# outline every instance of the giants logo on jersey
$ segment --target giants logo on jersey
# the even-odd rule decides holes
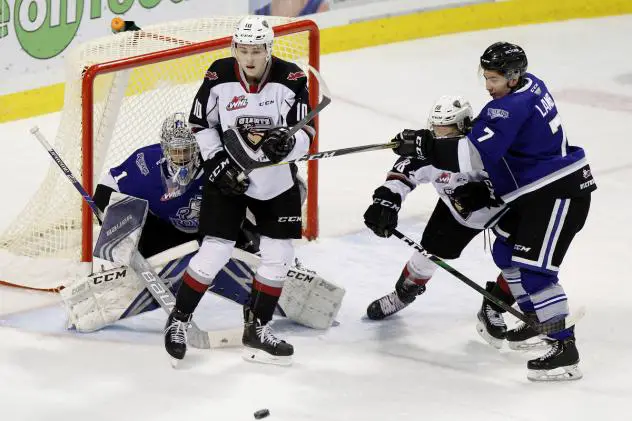
[[[264,136],[267,129],[273,127],[273,121],[271,117],[263,116],[241,116],[236,119],[236,125],[239,129],[239,131],[246,143],[253,151],[257,151],[261,145],[260,143]]]
[[[236,96],[227,104],[226,109],[228,111],[232,111],[244,108],[248,105],[248,101],[244,94],[240,96]]]
[[[451,173],[449,172],[442,172],[435,180],[436,183],[445,184],[449,183],[451,178]]]
[[[287,80],[294,81],[307,76],[305,74],[303,71],[299,71],[297,72],[290,72],[287,77]]]

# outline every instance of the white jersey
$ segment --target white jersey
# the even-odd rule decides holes
[[[485,229],[490,221],[494,220],[496,215],[504,209],[505,205],[497,207],[483,208],[474,212],[468,212],[456,203],[452,197],[455,188],[472,181],[480,181],[488,178],[484,171],[479,171],[456,173],[438,169],[430,165],[424,160],[413,158],[402,158],[398,159],[393,168],[388,174],[387,180],[383,185],[392,191],[401,195],[403,202],[406,197],[417,185],[431,183],[439,195],[441,200],[447,205],[455,219],[462,225],[476,229]]]
[[[279,126],[292,126],[309,112],[307,82],[307,76],[297,65],[277,58],[273,56],[259,85],[248,85],[244,75],[234,58],[230,57],[217,60],[211,65],[195,98],[189,119],[198,142],[203,159],[208,160],[220,152],[225,153],[223,134],[227,129],[236,127],[240,129],[239,147],[252,159],[262,162],[269,161],[261,150],[261,133],[263,129]],[[292,187],[294,182],[295,167],[290,164],[253,170],[249,175],[250,185],[245,194],[250,197],[261,200],[267,200],[275,197]],[[312,126],[308,125],[295,134],[296,143],[286,160],[299,158],[307,153],[315,132]]]

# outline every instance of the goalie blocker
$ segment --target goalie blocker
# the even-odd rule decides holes
[[[96,331],[117,321],[129,317],[157,308],[158,304],[147,290],[144,282],[129,268],[122,266],[103,271],[71,282],[60,292],[68,318],[67,328],[73,327],[82,332]],[[288,277],[279,300],[275,313],[305,326],[317,329],[326,329],[331,326],[338,312],[345,292],[344,288],[325,280],[314,272],[306,269],[297,264],[288,270]],[[249,297],[253,276],[259,264],[259,257],[241,250],[235,249],[231,260],[218,274],[211,285],[209,291],[244,306]],[[158,276],[167,282],[172,292],[177,291],[183,273],[198,247],[194,241],[166,251],[147,260],[154,268],[162,267]],[[109,212],[105,214],[104,226],[119,227],[125,221],[107,220],[127,212]],[[128,202],[130,207],[134,207],[134,200],[125,200],[121,202],[118,197],[118,205]],[[127,242],[133,244],[138,240],[130,237]],[[98,251],[95,247],[96,254],[102,254],[103,250]]]

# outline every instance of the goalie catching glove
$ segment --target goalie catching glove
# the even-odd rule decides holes
[[[206,174],[208,174],[209,180],[219,189],[222,194],[229,196],[236,196],[244,194],[250,185],[250,181],[248,177],[242,179],[239,177],[242,173],[241,169],[228,155],[225,151],[221,150],[214,155],[211,159],[205,161],[203,166]]]
[[[373,202],[368,208],[364,215],[364,221],[367,227],[371,229],[375,234],[381,237],[391,237],[393,230],[397,227],[398,221],[398,213],[401,207],[401,196],[397,193],[395,193],[386,187],[382,186],[376,189],[373,195]]]
[[[278,163],[282,161],[291,153],[294,148],[296,141],[295,136],[288,136],[289,129],[286,127],[276,127],[266,132],[262,141],[261,149],[268,159],[273,163]]]

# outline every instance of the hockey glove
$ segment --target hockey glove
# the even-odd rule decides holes
[[[426,129],[416,130],[406,129],[396,135],[392,142],[399,142],[399,145],[393,149],[394,153],[401,156],[425,159],[428,157],[428,148],[434,140],[434,137],[431,131]]]
[[[364,214],[364,219],[365,225],[373,231],[378,236],[386,238],[391,236],[393,231],[397,227],[398,221],[398,213],[401,207],[401,196],[386,187],[382,186],[375,190],[373,197],[373,204],[370,205]]]
[[[496,197],[490,180],[486,179],[485,180],[474,182],[469,182],[455,188],[453,193],[451,196],[463,209],[469,212],[473,212],[485,208],[499,206],[504,203],[502,200]]]
[[[263,152],[271,162],[276,163],[283,161],[293,149],[296,141],[294,136],[288,137],[289,128],[285,127],[277,127],[268,131],[265,135],[262,141],[263,142],[261,148]]]
[[[221,193],[230,196],[237,196],[245,193],[250,184],[250,180],[246,177],[243,181],[239,179],[239,175],[242,174],[242,170],[230,158],[224,150],[217,152],[211,159],[204,161],[204,168],[205,172],[208,176],[209,181],[215,185],[219,189]]]

